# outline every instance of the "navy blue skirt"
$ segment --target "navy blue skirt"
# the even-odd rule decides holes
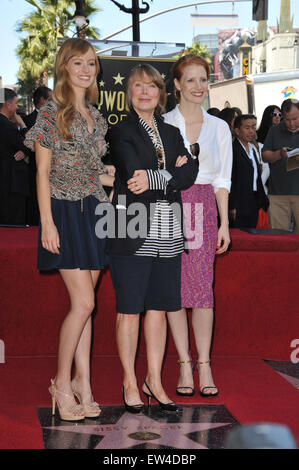
[[[95,228],[97,221],[102,217],[95,214],[96,206],[101,203],[93,196],[88,196],[82,200],[76,201],[60,200],[51,198],[52,217],[59,233],[60,243],[59,255],[52,253],[42,247],[41,238],[41,224],[39,228],[38,255],[37,266],[39,270],[66,269],[99,270],[104,268],[109,262],[107,254],[105,252],[106,239],[96,237]]]

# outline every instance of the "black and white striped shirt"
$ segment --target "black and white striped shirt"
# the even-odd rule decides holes
[[[135,254],[141,256],[161,257],[165,258],[179,256],[184,250],[184,241],[179,216],[176,216],[174,209],[167,200],[157,200],[151,222],[150,230],[146,239],[142,245]],[[159,134],[155,117],[154,122],[155,129],[149,126],[143,119],[139,118],[141,124],[147,132],[150,137],[155,148],[160,150],[159,154],[162,154],[163,165],[160,165],[162,160],[158,159],[158,167],[164,167],[160,170],[146,170],[147,172],[150,190],[161,190],[165,191],[169,180],[171,176],[166,169],[165,154],[163,144]]]

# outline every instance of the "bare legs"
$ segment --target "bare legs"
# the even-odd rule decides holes
[[[135,372],[135,361],[138,341],[139,327],[139,314],[119,314],[117,315],[116,328],[116,337],[119,355],[124,371],[123,384],[125,392],[126,403],[131,406],[141,404],[142,402],[139,394]]]
[[[166,313],[163,311],[148,310],[144,322],[144,331],[146,343],[147,357],[147,362],[148,368],[146,377],[146,381],[155,396],[163,403],[167,403],[171,401],[167,396],[163,388],[161,381],[161,373],[162,365],[165,349],[167,328],[166,317]]]
[[[198,361],[205,364],[198,364],[200,388],[202,390],[203,388],[208,386],[215,387],[211,371],[210,364],[207,362],[210,358],[210,353],[213,323],[213,309],[211,308],[206,309],[200,308],[194,308],[192,314],[192,322],[198,355]],[[205,393],[217,393],[217,389],[213,388],[206,388]]]
[[[212,336],[213,320],[213,308],[204,309],[195,307],[192,311],[192,323],[198,356],[198,360],[206,363],[199,366],[200,389],[210,386],[214,386],[210,365],[206,362],[210,357],[211,340]],[[168,319],[180,361],[185,361],[189,360],[189,347],[188,328],[187,315],[185,309],[179,311],[168,313]],[[185,385],[187,386],[181,389],[182,392],[190,392],[190,388],[194,387],[191,365],[189,368],[186,364],[182,364],[179,377],[178,384],[181,387]],[[217,389],[211,389],[207,388],[204,393],[217,393]]]
[[[187,362],[190,360],[189,353],[189,333],[187,315],[185,309],[181,309],[181,310],[173,312],[168,312],[168,320],[172,333],[176,348],[178,353],[179,361],[182,362],[180,369],[179,377],[178,382],[178,387],[180,388],[180,392],[185,393],[191,393],[194,388],[194,384],[192,370],[192,364]]]
[[[94,400],[92,400],[91,388],[90,383],[90,358],[91,348],[92,326],[92,320],[91,316],[89,316],[82,333],[77,347],[74,359],[75,365],[75,374],[73,380],[74,383],[76,383],[76,387],[81,393],[82,403],[89,403]],[[94,292],[99,277],[100,271],[90,271],[92,281],[93,293],[93,297],[95,296]]]
[[[83,402],[90,400],[90,353],[92,324],[91,315],[94,308],[94,289],[99,275],[99,271],[95,271],[81,270],[78,269],[74,270],[59,270],[64,281],[70,297],[70,310],[63,322],[60,331],[58,354],[58,368],[55,382],[58,389],[72,396],[71,377],[72,364],[74,360],[76,369],[75,376],[76,381],[80,385],[80,389]],[[70,399],[62,396],[58,398],[62,406],[67,405]]]
[[[123,367],[124,373],[123,383],[125,391],[126,402],[130,405],[136,405],[142,403],[139,392],[135,372],[135,361],[139,330],[139,315],[119,314],[117,315],[116,333],[119,355]],[[168,402],[170,401],[163,389],[161,381],[161,372],[166,340],[166,317],[165,312],[149,310],[146,314],[144,321],[144,331],[146,343],[148,368],[146,380],[156,396],[163,402]]]

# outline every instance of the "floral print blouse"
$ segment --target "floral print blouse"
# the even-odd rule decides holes
[[[86,120],[77,112],[69,130],[71,138],[65,139],[58,131],[56,123],[57,104],[50,99],[39,111],[35,125],[27,132],[24,144],[33,151],[35,150],[34,143],[39,142],[41,146],[52,150],[52,154],[50,174],[49,181],[50,179],[51,197],[58,199],[63,199],[71,201],[79,200],[90,195],[92,195],[102,202],[109,200],[99,178],[100,175],[107,172],[101,158],[106,154],[106,148],[105,135],[107,131],[107,125],[106,121],[96,108],[91,105],[87,104],[90,111],[90,115],[94,122],[94,128],[92,133],[89,132]]]

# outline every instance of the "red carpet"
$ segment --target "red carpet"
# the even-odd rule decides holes
[[[213,357],[213,370],[216,383],[220,390],[219,396],[213,399],[204,399],[198,393],[198,377],[195,373],[196,392],[195,396],[190,398],[176,397],[175,389],[178,370],[175,357],[168,357],[165,362],[163,372],[163,380],[170,398],[181,404],[224,404],[233,416],[242,424],[265,422],[285,424],[289,427],[299,444],[298,396],[299,392],[270,367],[258,358],[230,357]],[[37,415],[37,407],[48,407],[50,412],[50,396],[47,389],[51,377],[55,374],[56,358],[34,358],[9,358],[6,364],[1,364],[0,415],[0,448],[13,449],[26,449],[43,448],[42,432]],[[110,356],[97,357],[93,358],[93,376],[92,380],[95,399],[103,405],[121,404],[121,371],[118,358]],[[146,366],[145,357],[141,355],[137,362],[137,374],[140,387],[144,378]]]
[[[299,443],[298,391],[265,363],[261,359],[290,360],[292,339],[298,338],[299,269],[299,235],[253,235],[237,230],[231,230],[232,250],[227,255],[217,258],[215,270],[215,328],[213,342],[213,370],[216,383],[220,390],[219,396],[212,400],[212,404],[223,403],[240,423],[268,422],[283,423],[289,426]],[[36,252],[37,230],[33,227],[25,229],[0,228],[0,338],[5,344],[6,364],[0,363],[0,448],[20,449],[43,448],[42,432],[37,415],[37,407],[50,407],[50,397],[47,389],[51,377],[55,376],[58,334],[59,328],[68,306],[66,291],[58,274],[40,274],[36,269]],[[103,275],[97,294],[97,313],[95,317],[93,376],[93,387],[95,399],[104,405],[121,404],[121,369],[116,353],[114,325],[115,321],[115,298],[108,269]],[[190,399],[176,397],[175,391],[178,369],[173,342],[169,336],[165,365],[163,370],[164,384],[170,397],[180,403],[211,403],[211,400],[201,398],[198,393]],[[137,364],[137,374],[140,387],[145,374],[144,340],[142,336]]]
[[[215,270],[215,327],[213,351],[215,355],[238,355],[266,357],[270,359],[288,360],[290,355],[290,342],[295,339],[298,328],[299,235],[252,235],[236,229],[231,231],[232,247],[230,253],[217,258]],[[59,328],[68,306],[67,293],[59,275],[55,273],[40,274],[36,268],[36,254],[37,232],[35,227],[24,229],[0,228],[0,338],[5,341],[6,352],[7,356],[42,355],[56,355]],[[103,274],[97,294],[97,314],[95,320],[95,354],[116,354],[114,329],[115,317],[115,300],[109,270]],[[171,337],[168,350],[169,354],[176,354]],[[142,340],[140,352],[144,352],[144,345]]]

